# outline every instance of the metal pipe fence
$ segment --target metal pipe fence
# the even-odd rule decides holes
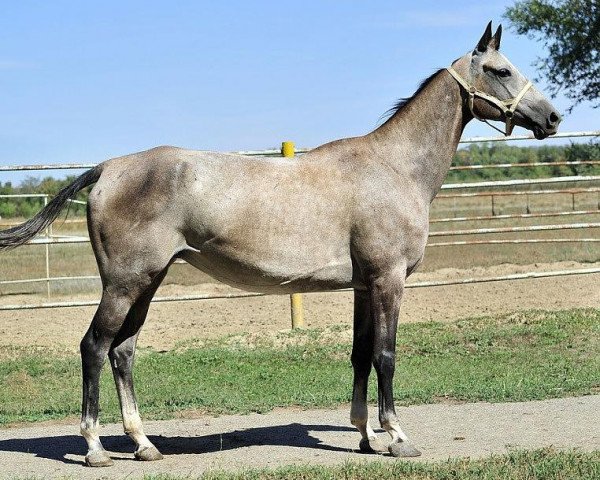
[[[597,214],[600,209],[600,195],[597,210],[575,210],[575,195],[600,192],[600,187],[583,188],[501,191],[489,190],[474,192],[440,193],[437,199],[463,199],[471,197],[490,197],[492,204],[492,214],[460,217],[431,218],[430,223],[440,223],[519,218],[537,218],[557,216]],[[557,195],[564,194],[572,196],[572,211],[531,213],[527,204],[527,213],[497,215],[494,206],[495,197],[530,195]],[[28,244],[45,246],[46,276],[42,278],[0,281],[0,285],[12,285],[22,283],[46,282],[49,297],[51,282],[75,280],[98,280],[100,276],[84,276],[58,277],[50,275],[49,246],[53,244],[68,244],[89,243],[89,238],[81,236],[63,236],[53,235],[50,227],[43,236],[31,240]],[[575,176],[458,183],[442,185],[442,190],[485,189],[533,185],[599,181],[600,176]],[[543,231],[600,228],[600,223],[589,222],[557,225],[539,225],[520,227],[479,228],[431,232],[430,237]],[[586,238],[495,239],[435,242],[426,244],[429,248],[465,245],[503,244],[571,243],[592,243],[600,242],[600,238]],[[417,284],[409,284],[406,288],[472,283],[565,275],[576,275],[600,272],[600,269],[581,269],[556,272],[538,272],[477,279],[462,279],[440,282],[421,282]],[[600,165],[600,160],[568,162],[537,162],[510,164],[470,165],[453,166],[450,170],[474,170],[508,168],[587,165]],[[80,164],[22,165],[0,166],[0,171],[19,171],[85,169],[95,167],[95,163]],[[97,305],[97,301],[59,302],[34,305],[8,305],[0,306],[0,310],[10,310],[36,308],[55,308],[69,306]],[[191,295],[179,297],[161,297],[154,300],[158,302],[171,301],[197,300],[215,298],[236,298],[260,296],[263,294],[247,293],[235,293],[218,296],[202,295]],[[509,137],[476,137],[460,140],[461,144],[533,139],[533,135],[524,135]],[[600,136],[600,131],[587,131],[557,134],[552,138],[567,138]],[[267,150],[234,152],[251,156],[282,156],[282,150]],[[13,195],[0,195],[0,198],[42,198],[46,205],[50,196],[46,194],[15,194]],[[309,148],[301,148],[294,152],[299,154],[307,152]],[[85,222],[85,219],[73,219],[67,222]],[[85,204],[77,199],[72,203]],[[186,263],[180,260],[176,263]]]
[[[522,232],[543,231],[560,230],[600,228],[600,223],[595,222],[593,223],[561,224],[512,227],[481,228],[471,229],[457,230],[437,231],[429,233],[429,237],[446,236],[469,235],[484,234],[505,233]]]
[[[407,283],[404,288],[424,288],[440,286],[460,285],[482,283],[511,280],[518,280],[536,278],[543,278],[573,275],[583,275],[600,273],[600,268],[588,268],[584,269],[559,270],[544,272],[529,272],[491,277],[471,278],[434,281],[428,281]],[[244,298],[266,296],[271,294],[248,292],[230,292],[232,293],[214,294],[202,294],[175,296],[156,297],[151,301],[154,303],[203,300],[228,299]],[[97,299],[87,301],[52,302],[37,304],[26,304],[0,305],[0,311],[58,308],[96,306],[100,303]],[[340,289],[333,292],[347,292],[352,291],[352,289]]]
[[[578,223],[576,224],[541,225],[521,227],[507,227],[454,230],[430,232],[429,237],[471,235],[542,231],[600,228],[600,223]],[[551,238],[529,239],[504,239],[460,241],[427,243],[426,247],[431,248],[445,246],[496,244],[519,244],[542,243],[591,243],[600,242],[600,237],[596,238]],[[50,277],[49,268],[47,260],[47,276],[42,278],[15,280],[0,280],[0,285],[9,285],[31,283],[66,281],[77,280],[98,280],[99,276]],[[84,243],[89,243],[89,238],[84,237],[76,238],[69,237],[65,238],[39,238],[29,243],[36,244],[42,244],[47,246],[51,244]],[[176,263],[186,264],[184,260],[180,260]]]
[[[476,221],[489,220],[517,219],[554,217],[569,216],[592,215],[600,213],[600,209],[595,210],[564,211],[560,212],[543,212],[537,213],[511,214],[481,215],[461,217],[451,217],[433,218],[429,220],[429,224],[442,223],[450,223]]]
[[[98,163],[63,163],[61,164],[44,164],[10,165],[0,166],[0,172],[38,170],[57,170],[80,169],[87,169],[95,167]],[[534,135],[515,135],[508,137],[501,136],[485,137],[471,137],[459,140],[459,144],[464,144],[529,140],[535,140]],[[575,138],[592,137],[600,137],[600,130],[593,131],[569,132],[563,132],[552,135],[549,139]],[[230,152],[250,156],[281,156],[281,149],[267,149],[263,150],[251,150]],[[553,164],[536,165],[541,162],[537,162],[529,164],[503,164],[508,166],[497,167],[485,165],[468,167],[477,169],[486,168],[511,168],[525,166],[548,166]],[[294,154],[300,154],[308,152],[312,148],[296,148]],[[450,170],[458,170],[466,168],[465,166],[453,166]],[[577,164],[573,162],[566,162],[568,165]],[[593,160],[591,164],[597,164]]]
[[[565,176],[563,177],[553,177],[547,178],[525,179],[505,180],[493,181],[470,182],[446,184],[442,185],[441,189],[446,190],[467,189],[492,187],[518,186],[525,185],[563,183],[594,181],[600,180],[600,176]]]
[[[502,233],[525,232],[541,231],[562,230],[583,229],[600,228],[600,223],[596,222],[590,222],[588,223],[562,224],[554,225],[540,225],[517,227],[480,228],[474,229],[438,231],[430,232],[428,237],[485,234]],[[51,238],[43,237],[30,240],[27,245],[73,244],[90,243],[89,237],[68,237],[55,237]],[[573,243],[579,239],[572,239]],[[4,283],[0,280],[0,284]]]
[[[443,194],[438,194],[435,199],[452,198],[479,197],[500,196],[548,195],[553,194],[570,194],[595,193],[600,192],[600,187],[590,187],[588,188],[551,189],[533,190],[505,191],[493,191],[471,192],[466,192]]]
[[[514,214],[481,215],[461,217],[451,217],[431,218],[429,221],[430,224],[439,223],[450,223],[475,221],[513,219],[522,218],[537,218],[552,217],[569,216],[592,215],[600,213],[599,209],[596,210],[563,211],[561,212],[549,212]],[[62,224],[83,224],[87,223],[87,218],[79,218],[77,219],[64,219],[59,222]],[[0,219],[0,227],[10,227],[20,225],[22,222],[7,221],[5,222]]]
[[[534,239],[499,239],[477,240],[427,243],[426,248],[472,245],[490,245],[513,244],[540,244],[563,243],[600,243],[600,238],[538,238]],[[7,285],[50,282],[72,281],[91,280],[100,280],[101,276],[96,275],[88,276],[74,276],[52,277],[46,277],[17,280],[0,281],[0,285]],[[183,259],[175,262],[179,264],[188,264]]]
[[[590,160],[588,161],[564,161],[542,162],[509,163],[507,164],[467,165],[456,165],[450,167],[450,171],[475,170],[490,169],[522,168],[543,167],[570,166],[589,165],[600,165],[600,160]]]

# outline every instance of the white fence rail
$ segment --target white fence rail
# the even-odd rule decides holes
[[[600,193],[600,187],[509,191],[487,191],[442,193],[436,198],[443,199],[452,198],[487,197],[491,199],[492,214],[458,217],[432,218],[430,223],[441,223],[520,218],[536,218],[573,215],[592,215],[600,212],[600,194],[597,210],[575,210],[575,194]],[[528,200],[530,195],[555,195],[564,194],[572,196],[572,211],[530,213],[527,202],[527,213],[497,215],[494,206],[495,198],[501,196],[526,195]],[[89,243],[89,238],[82,236],[56,236],[49,228],[44,235],[27,242],[33,245],[44,245],[46,250],[46,276],[42,278],[0,281],[0,285],[9,285],[46,282],[49,296],[51,282],[66,281],[99,280],[99,275],[60,277],[50,276],[49,245]],[[600,176],[566,176],[546,178],[443,184],[442,190],[487,189],[532,185],[598,182]],[[600,228],[600,222],[541,225],[517,227],[481,228],[430,232],[430,237],[507,233]],[[577,269],[549,272],[539,272],[472,279],[458,279],[439,282],[424,282],[407,284],[407,288],[412,288],[546,277],[555,276],[599,273],[600,269]],[[433,242],[428,243],[427,248],[456,246],[461,245],[561,243],[600,243],[600,235],[588,238],[493,239]],[[453,166],[450,170],[472,170],[553,166],[600,165],[600,160],[567,162],[538,162],[507,164]],[[94,167],[95,163],[72,164],[25,165],[0,166],[0,172],[18,171],[86,169]],[[84,301],[13,305],[0,305],[0,310],[8,310],[97,305],[98,301]],[[192,295],[176,297],[160,297],[153,300],[157,302],[197,300],[216,298],[237,298],[259,296],[263,294],[237,293],[220,295]],[[462,139],[460,144],[534,139],[531,135],[508,137],[477,137]],[[560,133],[550,138],[600,137],[600,130],[593,131]],[[270,156],[281,155],[281,150],[271,149],[256,151],[242,151],[237,153],[253,156]],[[46,194],[16,194],[12,195],[0,195],[0,198],[42,198],[46,205],[50,196]],[[297,149],[296,153],[306,153],[309,148]],[[78,204],[86,204],[77,200],[71,201]]]
[[[511,280],[518,280],[536,278],[543,278],[572,275],[582,275],[600,273],[600,268],[587,268],[585,269],[579,269],[563,270],[543,272],[530,272],[491,277],[457,279],[437,281],[430,281],[407,283],[405,288],[420,288],[481,283]],[[232,293],[212,294],[203,294],[159,297],[155,297],[152,301],[154,303],[201,300],[228,299],[255,297],[265,296],[270,294],[247,292],[230,292]],[[36,304],[26,304],[0,305],[0,311],[17,310],[95,306],[101,303],[97,300],[91,300],[89,301],[55,302],[51,302]],[[346,292],[351,291],[351,289],[341,289],[334,292]]]
[[[97,163],[65,163],[61,164],[44,164],[10,165],[0,166],[0,172],[38,170],[53,170],[86,169],[93,168]],[[485,137],[473,137],[461,139],[459,143],[464,144],[513,141],[526,140],[533,140],[536,138],[532,135],[516,135],[508,137],[501,136]],[[557,133],[547,139],[555,139],[591,137],[600,137],[600,130],[593,131],[569,132]],[[266,149],[264,150],[253,150],[230,152],[251,156],[281,156],[281,149]],[[511,168],[525,166],[548,166],[553,165],[550,163],[536,162],[529,164],[503,164],[500,166],[493,166],[483,165],[471,167],[467,167],[479,169],[486,168]],[[299,154],[308,152],[312,148],[297,148],[294,153]],[[565,162],[566,165],[573,165],[590,164],[587,162]],[[452,166],[450,170],[458,170],[468,168],[464,166]],[[593,160],[591,164],[595,164],[597,163]]]

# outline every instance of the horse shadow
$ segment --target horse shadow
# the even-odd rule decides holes
[[[181,436],[148,435],[148,437],[164,455],[199,454],[231,450],[252,446],[281,446],[317,449],[338,452],[351,452],[355,450],[328,444],[310,433],[315,432],[356,432],[356,428],[327,425],[305,425],[299,423],[237,430],[220,434]],[[85,441],[78,435],[63,435],[33,438],[0,440],[0,452],[19,452],[33,454],[37,457],[60,461],[66,464],[80,464],[84,462],[67,458],[68,455],[86,455]],[[114,460],[129,459],[134,449],[133,443],[125,434],[101,436],[101,439],[106,450],[110,452]],[[129,455],[119,457],[119,453]]]

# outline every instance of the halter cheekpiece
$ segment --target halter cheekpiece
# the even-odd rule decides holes
[[[517,96],[511,99],[504,100],[500,100],[479,90],[464,79],[451,67],[445,68],[453,77],[465,90],[469,94],[468,103],[470,111],[473,117],[487,124],[506,136],[510,136],[514,128],[513,119],[514,113],[519,103],[532,85],[529,79],[526,84]],[[504,113],[505,119],[505,130],[504,132],[483,118],[479,117],[474,111],[473,105],[475,97],[479,97],[484,99],[498,107]]]

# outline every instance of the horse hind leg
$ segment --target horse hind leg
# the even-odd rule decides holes
[[[113,295],[105,290],[100,304],[92,322],[80,345],[83,382],[81,433],[88,445],[88,451],[85,458],[85,463],[89,466],[109,466],[113,464],[112,460],[101,444],[99,436],[98,410],[99,396],[99,380],[102,367],[109,349],[125,318],[133,302],[126,296]]]
[[[145,316],[145,302],[150,300],[169,264],[171,257],[167,258],[163,255],[150,255],[147,250],[144,257],[136,255],[129,249],[130,262],[126,262],[106,259],[99,263],[103,282],[102,298],[93,320],[80,345],[82,364],[83,386],[81,433],[88,445],[88,452],[84,460],[88,466],[109,466],[113,463],[101,443],[99,436],[98,410],[100,373],[109,351],[114,350],[114,356],[117,362],[118,379],[122,370],[124,385],[127,381],[127,355],[121,352],[132,349],[135,344],[135,339],[120,347],[127,336],[126,332],[133,329],[132,325],[139,322],[138,331]],[[129,269],[124,266],[130,264],[141,258],[146,259],[145,268],[139,268],[139,263],[133,268]],[[128,413],[130,406],[128,394],[125,402]],[[120,339],[116,345],[114,339]]]
[[[162,455],[146,436],[144,432],[142,422],[139,414],[135,395],[132,371],[134,362],[135,350],[138,336],[145,321],[152,297],[166,274],[166,268],[136,303],[132,307],[121,330],[113,342],[108,353],[120,403],[124,432],[136,443],[135,458],[139,460],[150,461],[163,459]]]
[[[367,396],[368,380],[372,365],[373,343],[373,326],[370,311],[370,302],[368,293],[355,290],[354,303],[353,346],[351,360],[354,372],[353,389],[350,417],[352,424],[361,432],[361,439],[359,445],[360,450],[367,453],[383,453],[388,451],[386,446],[380,441],[370,425],[368,417]]]

